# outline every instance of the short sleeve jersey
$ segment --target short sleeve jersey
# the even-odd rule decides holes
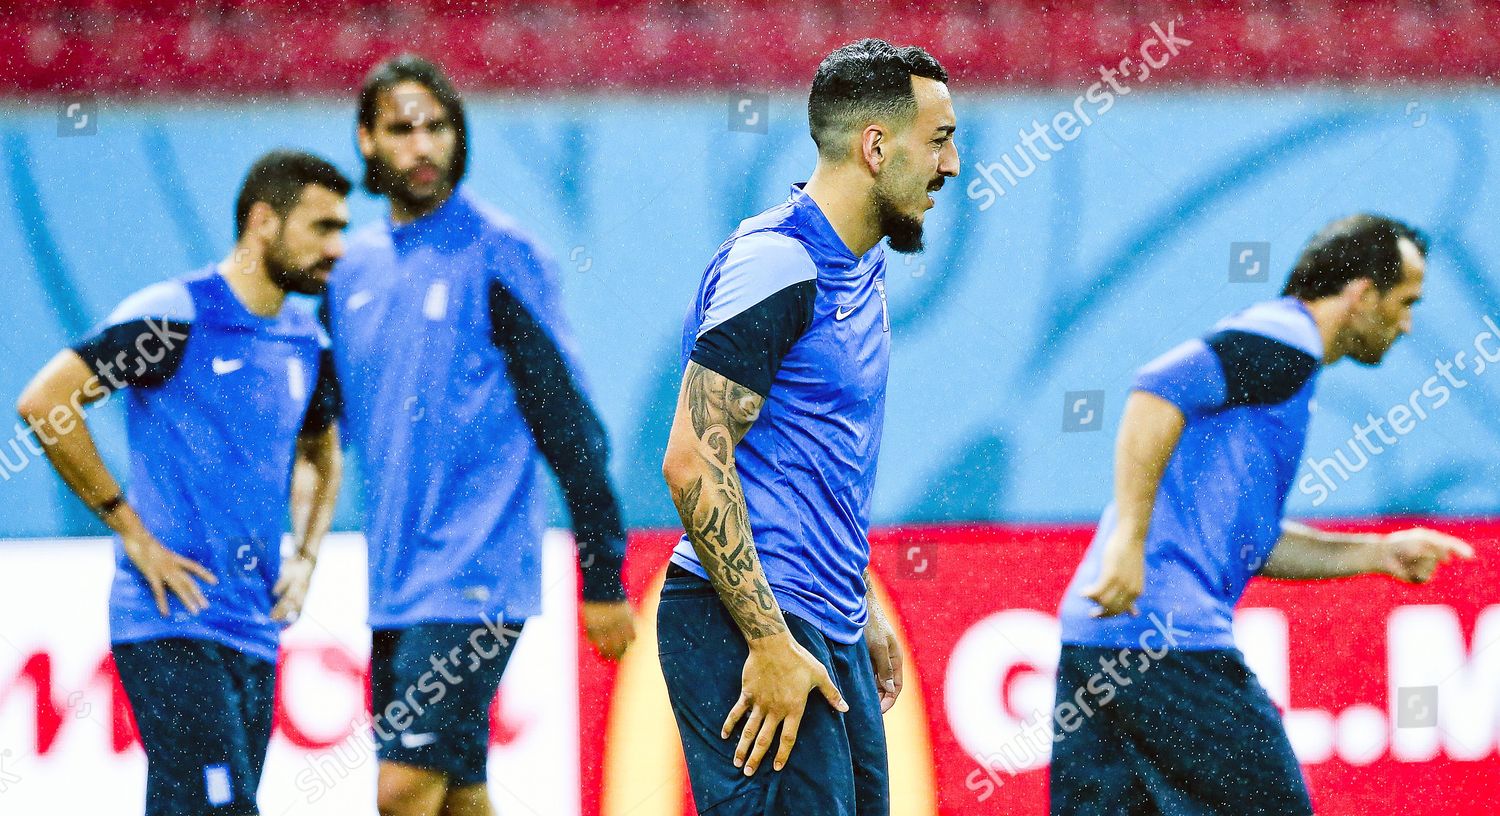
[[[1280,537],[1285,505],[1305,445],[1315,385],[1323,354],[1321,337],[1308,309],[1294,297],[1259,303],[1218,323],[1207,337],[1182,344],[1140,369],[1133,387],[1177,405],[1185,417],[1184,431],[1163,475],[1145,547],[1146,585],[1137,605],[1141,615],[1093,618],[1094,604],[1081,593],[1098,578],[1103,549],[1116,524],[1115,506],[1106,509],[1095,537],[1062,602],[1060,614],[1064,643],[1125,648],[1139,646],[1148,629],[1169,621],[1180,649],[1233,648],[1233,609],[1251,578],[1263,567]]]
[[[707,266],[684,330],[682,356],[765,397],[760,415],[736,448],[735,456],[757,552],[773,593],[784,611],[805,618],[838,643],[857,641],[866,619],[864,572],[869,560],[868,528],[870,505],[883,426],[890,335],[884,283],[884,249],[879,245],[855,258],[818,207],[798,185],[784,203],[743,222]],[[674,550],[673,562],[703,577],[707,576],[686,536]]]

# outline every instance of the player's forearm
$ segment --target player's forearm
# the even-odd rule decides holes
[[[761,567],[751,534],[739,480],[733,473],[723,474],[713,467],[706,467],[699,474],[670,485],[674,500],[688,536],[710,580],[748,642],[786,631],[785,621]]]
[[[36,438],[46,456],[64,482],[85,505],[92,509],[121,495],[121,487],[108,469],[89,430],[82,407],[89,399],[78,395],[90,395],[90,384],[98,385],[97,379],[84,361],[75,354],[64,351],[47,364],[25,388],[17,403],[17,412],[35,431]],[[117,532],[127,535],[144,530],[140,520],[127,505],[105,515],[105,522]]]
[[[1116,445],[1115,480],[1114,488],[1117,518],[1116,532],[1126,540],[1144,544],[1154,510],[1155,501],[1166,466],[1177,446],[1185,421],[1181,411],[1167,401],[1148,393],[1136,391],[1128,398]]]
[[[1265,577],[1295,580],[1320,580],[1380,572],[1384,571],[1382,536],[1371,534],[1343,534],[1320,531],[1295,522],[1283,522],[1282,534],[1260,574]]]
[[[293,529],[297,544],[297,555],[316,562],[323,539],[331,527],[342,476],[342,453],[339,445],[337,424],[333,424],[322,432],[311,436],[299,437],[293,473],[292,496]]]
[[[869,620],[874,620],[884,617],[883,609],[873,587],[873,583],[868,567],[863,573],[863,579],[866,590],[865,598],[867,606]]]
[[[758,559],[741,484],[735,465],[734,448],[759,413],[762,397],[693,362],[688,365],[662,471],[688,537],[712,583],[747,642],[787,632],[785,620]]]
[[[618,501],[608,475],[608,447],[602,424],[586,402],[580,402],[563,422],[573,430],[553,436],[571,442],[564,446],[567,452],[547,457],[557,477],[573,526],[582,576],[584,599],[590,601],[623,601],[625,597],[622,580],[626,535]]]

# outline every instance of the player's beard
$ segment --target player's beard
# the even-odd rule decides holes
[[[891,249],[904,253],[919,253],[924,250],[923,231],[923,221],[918,217],[912,216],[902,211],[899,206],[877,187],[874,193],[874,199],[879,227],[883,235],[888,238]]]
[[[925,186],[913,205],[919,208],[917,215],[911,215],[903,208],[897,195],[893,194],[893,189],[908,188],[913,181],[908,175],[908,163],[903,154],[897,153],[890,165],[877,179],[872,192],[873,203],[876,210],[877,223],[882,235],[888,238],[891,249],[904,253],[921,253],[924,249],[922,212],[926,210],[926,191],[933,189],[930,184]]]
[[[1347,356],[1360,364],[1367,366],[1378,366],[1399,338],[1399,334],[1387,330],[1371,316],[1355,317],[1354,325],[1350,327],[1349,332],[1352,336]]]
[[[309,267],[301,267],[284,261],[285,250],[279,241],[267,251],[264,261],[268,277],[272,283],[285,292],[308,295],[321,295],[326,289],[325,279],[320,276],[320,272],[331,271],[332,261],[324,261]]]
[[[1366,366],[1377,366],[1382,362],[1385,355],[1394,344],[1394,341],[1387,343],[1383,343],[1379,341],[1361,341],[1347,355],[1356,362]]]
[[[407,210],[421,212],[431,209],[436,202],[441,200],[451,193],[451,168],[438,168],[442,177],[431,193],[418,193],[414,191],[404,175],[378,156],[371,156],[367,161],[372,172],[374,184],[373,192],[388,196],[398,202]]]

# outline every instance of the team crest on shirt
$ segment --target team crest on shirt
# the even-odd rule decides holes
[[[449,288],[446,281],[434,281],[428,288],[423,305],[423,315],[430,321],[440,321],[445,318],[448,308],[448,298]]]
[[[307,397],[307,390],[306,373],[301,360],[296,358],[288,358],[287,363],[287,377],[288,389],[291,399],[299,402]]]

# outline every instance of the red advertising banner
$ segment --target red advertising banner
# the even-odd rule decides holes
[[[1316,583],[1256,582],[1236,615],[1236,638],[1249,664],[1281,708],[1320,814],[1335,816],[1489,816],[1500,810],[1500,520],[1431,523],[1475,543],[1479,560],[1450,566],[1419,588],[1376,576]],[[1092,531],[1088,526],[966,525],[883,529],[873,535],[873,573],[906,652],[904,693],[886,717],[894,815],[1046,814],[1046,779],[1058,631],[1054,610]],[[678,741],[654,649],[655,597],[675,534],[661,532],[632,537],[626,584],[639,610],[637,644],[618,666],[599,659],[579,636],[575,554],[565,534],[553,535],[545,548],[544,613],[529,620],[491,711],[490,792],[498,811],[563,816],[680,816],[693,812]],[[17,612],[0,621],[0,813],[141,813],[146,766],[109,658],[106,597],[114,565],[108,541],[95,539],[8,543],[0,547],[0,593]],[[375,773],[366,690],[369,632],[364,625],[365,548],[357,536],[341,535],[327,543],[303,618],[283,636],[273,740],[258,798],[261,811],[289,816],[374,812]],[[1339,526],[1377,531],[1406,525],[1388,521]],[[73,581],[66,593],[48,575]]]
[[[1480,559],[1447,567],[1427,586],[1411,586],[1378,576],[1318,582],[1256,581],[1236,615],[1236,637],[1247,660],[1281,708],[1320,814],[1488,815],[1500,808],[1500,560],[1500,522],[1445,520],[1431,525],[1474,543]],[[1092,533],[1092,526],[966,525],[884,529],[872,535],[873,571],[906,646],[906,689],[887,717],[894,814],[1044,814],[1047,810],[1046,764],[1057,646],[1056,606]],[[579,648],[582,812],[590,816],[672,816],[694,812],[654,651],[654,600],[675,534],[651,532],[632,539],[627,579],[632,598],[642,604],[641,641],[618,671]],[[1334,525],[1340,529],[1387,530],[1410,525],[1396,521]]]

